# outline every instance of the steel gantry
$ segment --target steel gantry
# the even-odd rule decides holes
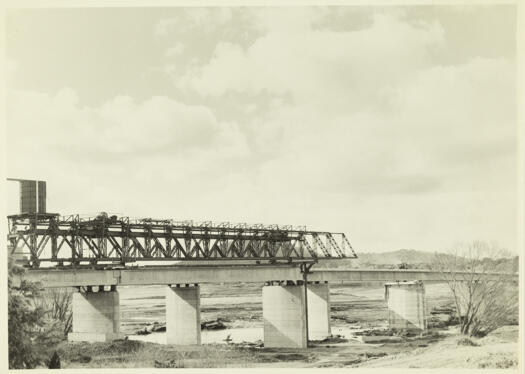
[[[153,219],[132,219],[128,217],[110,216],[104,213],[94,217],[82,218],[78,215],[64,216],[48,213],[29,213],[8,216],[9,226],[9,243],[12,252],[24,253],[28,255],[27,261],[30,266],[37,267],[43,262],[52,262],[63,265],[97,264],[107,262],[123,264],[136,261],[184,261],[249,260],[274,262],[278,261],[295,262],[337,258],[357,258],[356,254],[344,233],[336,233],[309,231],[304,227],[269,225],[257,225],[222,223],[163,220]]]

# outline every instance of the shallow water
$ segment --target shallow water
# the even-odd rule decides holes
[[[232,343],[251,342],[255,342],[263,339],[263,327],[241,328],[236,328],[221,330],[201,330],[201,344],[211,344],[213,343],[226,344],[228,343],[224,340],[229,336]],[[128,339],[152,342],[162,344],[166,344],[166,332],[159,332],[157,333],[153,333],[149,335],[130,335]]]
[[[202,344],[219,343],[227,344],[224,340],[229,335],[234,343],[247,342],[254,342],[258,340],[263,340],[261,288],[259,284],[211,285],[205,284],[201,286],[201,321],[212,320],[218,317],[226,317],[231,320],[227,324],[228,328],[224,330],[202,330],[201,338]],[[335,284],[330,286],[330,301],[332,308],[332,318],[335,314],[357,320],[357,324],[353,325],[339,319],[332,319],[332,334],[352,338],[352,333],[358,330],[361,324],[366,327],[386,327],[387,311],[384,299],[384,287],[372,287],[352,286]],[[154,322],[165,322],[165,286],[149,286],[147,287],[123,287],[119,288],[122,315],[121,324],[121,331],[128,334],[131,339],[165,343],[165,333],[153,333],[149,335],[135,335],[135,332]],[[445,284],[428,284],[426,288],[426,293],[428,312],[434,306],[450,298],[450,292]],[[240,315],[246,317],[241,320]],[[253,320],[248,319],[253,316]]]
[[[228,336],[232,343],[236,343],[249,342],[253,343],[263,339],[263,326],[258,327],[244,328],[231,328],[223,330],[201,330],[201,344],[211,344],[215,343],[222,344],[227,344],[226,339]],[[360,338],[354,335],[356,332],[365,330],[359,326],[353,327],[336,326],[331,328],[332,335],[340,335],[342,338],[360,340]],[[166,344],[166,332],[159,332],[146,335],[129,335],[129,339],[162,344]],[[386,327],[386,323],[384,326],[378,326],[378,328]]]

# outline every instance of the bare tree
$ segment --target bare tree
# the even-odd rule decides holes
[[[47,317],[57,325],[56,328],[60,327],[65,337],[71,331],[72,325],[72,295],[73,293],[71,289],[61,288],[54,288],[43,291],[41,297],[35,300],[35,305],[46,311]]]
[[[69,289],[62,288],[60,289],[52,289],[51,291],[52,309],[51,307],[52,318],[59,321],[63,322],[63,330],[65,337],[71,331],[72,325],[72,296],[73,292]]]
[[[507,252],[495,246],[479,241],[466,244],[459,245],[449,253],[436,253],[433,263],[433,267],[440,272],[450,288],[455,302],[457,317],[460,322],[460,330],[462,334],[473,336],[482,336],[509,322],[509,317],[517,313],[518,303],[518,291],[516,281],[510,277],[513,266],[512,260]]]

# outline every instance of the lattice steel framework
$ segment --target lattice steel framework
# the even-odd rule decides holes
[[[95,264],[104,262],[123,263],[138,261],[185,261],[250,260],[274,262],[280,260],[289,262],[309,260],[344,258],[358,258],[344,233],[334,233],[309,231],[304,227],[269,225],[255,225],[222,223],[182,221],[147,219],[132,219],[104,214],[94,217],[82,218],[78,215],[66,216],[47,213],[8,215],[9,227],[9,242],[12,252],[29,252],[29,264],[37,268],[42,261],[76,265],[84,263]]]

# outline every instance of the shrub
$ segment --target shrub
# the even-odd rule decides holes
[[[457,342],[457,345],[468,346],[479,346],[478,344],[474,342],[470,339],[466,337],[461,339],[460,338]]]

